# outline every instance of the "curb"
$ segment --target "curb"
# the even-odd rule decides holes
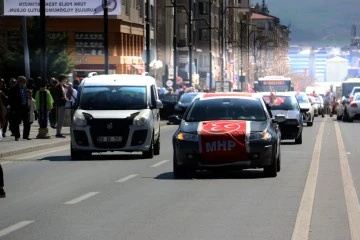
[[[18,150],[14,150],[6,152],[0,153],[0,159],[3,158],[27,153],[42,150],[49,148],[53,148],[55,147],[62,146],[70,144],[70,140],[66,140],[64,141],[59,141],[51,143],[46,144],[42,144],[35,146],[23,148]]]

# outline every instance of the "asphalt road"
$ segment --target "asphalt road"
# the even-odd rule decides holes
[[[264,178],[261,170],[248,170],[226,173],[197,173],[193,179],[174,180],[172,174],[172,152],[171,137],[177,126],[162,126],[161,154],[153,159],[141,159],[139,154],[100,154],[87,161],[70,161],[70,149],[66,146],[15,156],[3,163],[7,198],[0,200],[0,239],[23,240],[105,239],[194,240],[244,239],[259,240],[269,239],[332,240],[360,239],[360,210],[358,196],[360,189],[360,126],[359,122],[345,123],[328,118],[316,118],[313,128],[304,126],[303,145],[296,145],[289,141],[284,141],[281,147],[282,161],[282,169],[277,178]]]

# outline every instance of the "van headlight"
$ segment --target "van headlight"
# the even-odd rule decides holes
[[[133,123],[134,126],[139,126],[137,127],[145,125],[147,122],[149,118],[150,120],[150,116],[149,112],[144,113],[140,114],[139,114],[134,118]]]
[[[78,113],[74,114],[73,120],[73,124],[76,126],[80,127],[84,127],[87,126],[87,121],[84,115],[83,114],[79,114]]]

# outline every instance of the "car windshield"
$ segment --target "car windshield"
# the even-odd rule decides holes
[[[196,94],[186,94],[186,93],[182,95],[179,101],[180,103],[185,104],[191,103],[196,96]]]
[[[305,94],[298,94],[296,95],[296,99],[297,99],[299,103],[309,103],[309,100],[307,95]]]
[[[85,86],[81,93],[79,104],[79,108],[86,110],[137,110],[147,108],[146,95],[146,88],[142,86],[141,87],[137,86]]]
[[[257,99],[248,99],[226,98],[219,99],[211,99],[195,101],[191,106],[184,119],[190,122],[196,122],[214,120],[243,120],[262,121],[266,121],[266,116],[262,103]]]
[[[267,103],[271,106],[271,110],[299,110],[299,106],[295,96],[276,96],[276,99],[272,102],[274,103],[270,104],[270,96],[264,96],[263,98],[266,103]]]

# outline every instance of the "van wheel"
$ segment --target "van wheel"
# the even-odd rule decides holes
[[[83,160],[91,157],[92,153],[90,151],[86,151],[76,150],[75,149],[71,147],[71,160]]]
[[[154,155],[159,155],[160,153],[160,133],[158,137],[158,138],[155,144],[154,145]]]
[[[142,156],[144,158],[153,158],[154,154],[154,140],[152,139],[149,149],[147,151],[143,151]]]

